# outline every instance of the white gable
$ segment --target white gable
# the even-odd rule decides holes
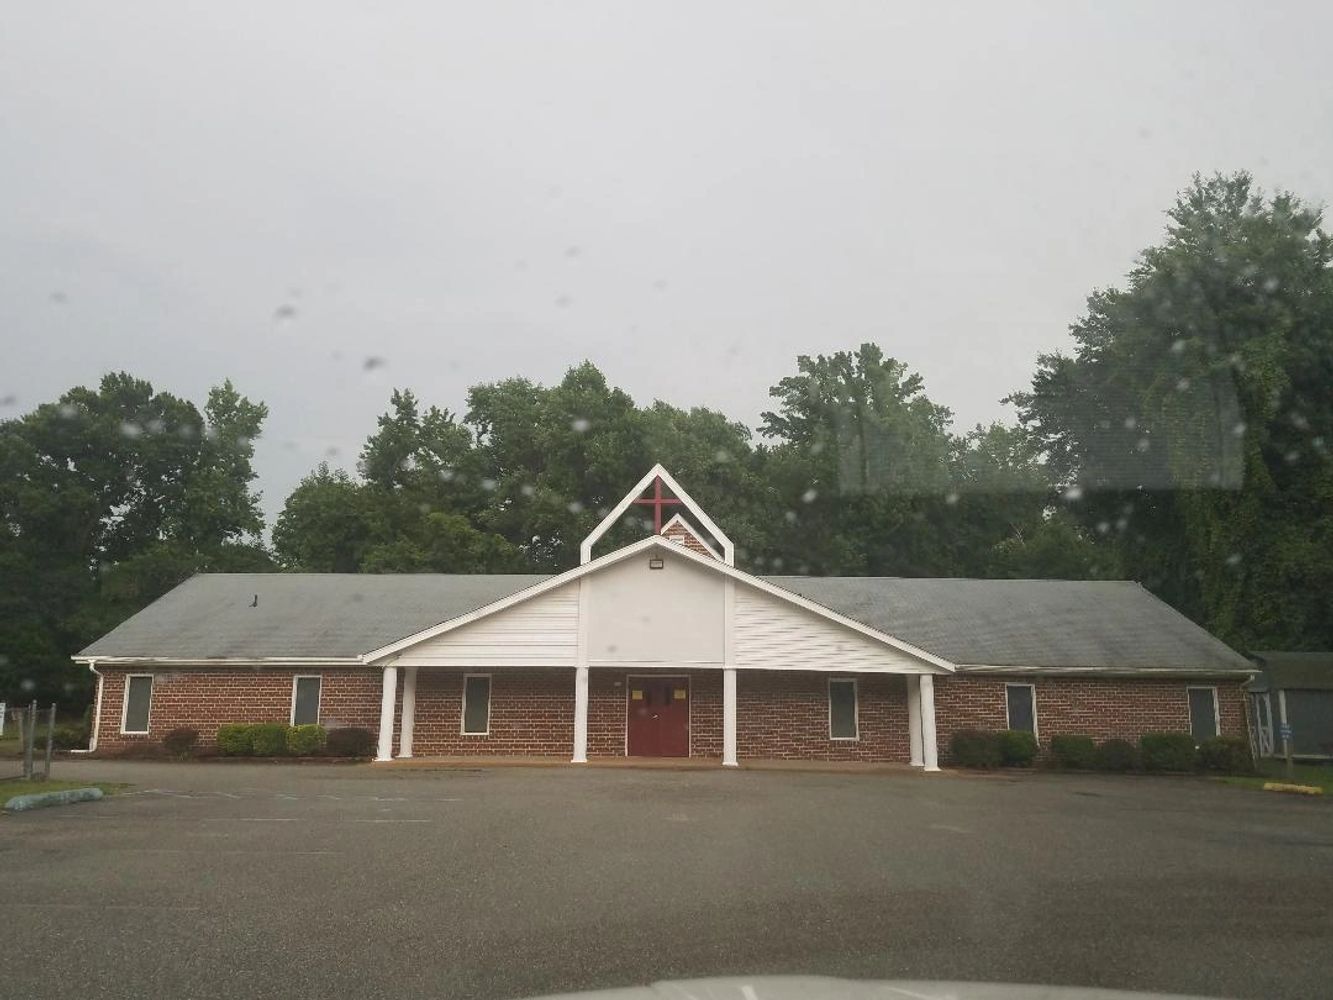
[[[480,667],[575,666],[577,645],[578,583],[573,582],[521,602],[496,613],[427,639],[403,650],[395,661],[398,665]]]
[[[736,664],[739,668],[836,671],[880,671],[914,673],[939,672],[925,661],[783,599],[751,586],[738,583],[735,596],[734,643]]]
[[[588,590],[588,661],[591,666],[618,664],[723,666],[725,579],[681,554],[658,547],[610,566],[585,578],[582,583]],[[651,569],[652,562],[662,563],[661,568]]]

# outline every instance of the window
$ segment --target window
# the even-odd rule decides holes
[[[317,724],[319,720],[319,713],[321,689],[321,676],[296,676],[293,680],[293,691],[291,715],[291,725]]]
[[[129,675],[126,680],[126,689],[124,699],[121,733],[147,734],[149,729],[152,683],[152,675]]]
[[[1030,684],[1006,684],[1006,695],[1007,729],[1028,732],[1036,736],[1035,687]]]
[[[1217,706],[1217,692],[1215,687],[1188,687],[1190,731],[1197,743],[1220,734]]]
[[[857,688],[855,679],[830,679],[828,685],[830,739],[858,740]]]
[[[462,734],[467,735],[488,735],[489,729],[490,675],[465,675],[464,684],[462,714]]]

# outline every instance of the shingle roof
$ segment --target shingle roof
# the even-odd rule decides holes
[[[1197,670],[1253,670],[1249,661],[1136,583],[1128,581],[997,580],[970,579],[766,577],[769,582],[958,664],[1041,667]]]
[[[78,655],[159,658],[351,658],[503,598],[549,578],[544,575],[352,574],[259,573],[255,574],[205,574],[192,577],[90,645]]]
[[[1201,672],[1253,669],[1248,661],[1133,582],[873,578],[764,577],[766,581],[955,663],[1038,667],[1197,670]],[[210,574],[193,577],[83,650],[77,655],[171,659],[352,658],[550,579],[542,575],[484,575]]]

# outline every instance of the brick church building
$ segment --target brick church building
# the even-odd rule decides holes
[[[1242,684],[1254,670],[1246,659],[1132,582],[757,576],[735,568],[733,543],[660,465],[649,472],[582,543],[580,566],[556,575],[471,575],[207,574],[185,582],[75,656],[98,678],[91,750],[113,751],[192,726],[206,745],[224,723],[268,721],[363,727],[378,735],[378,760],[427,756],[541,756],[581,763],[607,757],[699,757],[732,766],[763,758],[898,762],[935,770],[952,733],[964,729],[1027,729],[1045,746],[1063,732],[1135,740],[1145,732],[1191,732],[1197,737],[1246,734]],[[636,504],[653,511],[654,534],[594,557],[596,543]]]

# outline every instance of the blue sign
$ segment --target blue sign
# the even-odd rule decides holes
[[[1279,737],[1283,740],[1291,741],[1292,737],[1292,727],[1288,724],[1279,724]]]

